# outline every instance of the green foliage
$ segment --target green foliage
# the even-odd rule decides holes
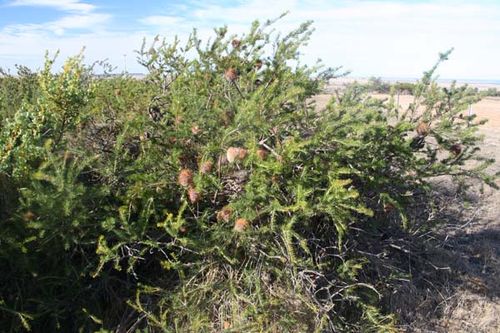
[[[367,84],[366,85],[369,90],[379,93],[389,93],[391,86],[392,85],[388,83],[383,81],[382,78],[378,77],[370,77]]]
[[[150,74],[142,81],[126,77],[98,78],[83,64],[81,55],[68,60],[60,73],[52,74],[52,59],[29,85],[35,97],[28,94],[21,103],[9,98],[2,105],[17,108],[12,116],[2,117],[0,140],[0,268],[0,321],[5,331],[79,331],[194,332],[326,332],[341,331],[394,332],[395,317],[383,309],[381,301],[390,288],[374,288],[381,281],[369,274],[370,260],[362,252],[364,245],[352,230],[391,229],[410,230],[417,225],[406,212],[419,194],[429,189],[428,181],[432,176],[475,177],[494,184],[484,170],[491,161],[482,161],[476,154],[479,138],[474,117],[464,118],[459,114],[478,97],[467,87],[438,88],[432,79],[434,68],[414,88],[416,99],[407,111],[395,108],[394,99],[384,103],[369,97],[356,85],[350,88],[318,112],[310,99],[336,71],[301,65],[297,54],[311,34],[311,24],[307,22],[285,36],[268,32],[273,22],[254,23],[247,35],[229,35],[226,28],[215,29],[215,38],[204,45],[194,31],[185,45],[155,39],[149,48],[145,42],[137,57]],[[427,127],[425,133],[417,128],[424,121]],[[478,161],[472,169],[465,166],[472,160]]]
[[[500,97],[500,91],[496,88],[489,88],[481,92],[481,95],[487,97]]]

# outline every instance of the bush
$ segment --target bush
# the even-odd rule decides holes
[[[393,85],[393,86],[396,91],[396,93],[411,95],[413,95],[416,87],[416,84],[407,82],[399,82]]]
[[[0,180],[1,202],[0,265],[1,269],[0,320],[5,331],[176,331],[183,332],[240,331],[251,332],[394,331],[395,317],[386,311],[383,300],[395,287],[395,270],[377,270],[375,261],[363,251],[381,240],[366,236],[375,230],[407,232],[423,226],[408,213],[413,204],[425,197],[430,177],[447,174],[460,181],[465,177],[479,178],[493,185],[493,179],[483,172],[492,161],[477,158],[479,139],[474,116],[465,119],[459,115],[477,96],[465,88],[439,89],[432,79],[435,67],[415,86],[416,102],[403,114],[391,104],[371,99],[355,86],[331,100],[325,110],[319,111],[308,101],[334,72],[300,65],[297,53],[311,34],[310,22],[284,36],[267,33],[272,22],[254,23],[248,35],[230,36],[226,28],[215,29],[215,39],[204,45],[194,32],[185,45],[157,40],[148,48],[144,43],[138,57],[150,74],[143,81],[125,77],[97,79],[79,56],[69,59],[60,73],[52,74],[52,59],[37,76],[36,98],[27,98],[11,117],[3,118],[0,140]],[[477,160],[473,168],[465,168],[465,161]]]
[[[495,88],[489,88],[481,92],[482,94],[482,96],[489,97],[500,97],[500,91],[499,91]]]
[[[385,82],[379,77],[370,77],[367,84],[367,88],[371,91],[379,93],[389,93],[390,91],[391,86],[389,83]]]

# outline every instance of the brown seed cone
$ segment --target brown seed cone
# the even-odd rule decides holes
[[[237,80],[238,76],[237,70],[234,68],[230,68],[225,71],[224,76],[228,81],[233,82],[236,80]]]
[[[193,204],[199,201],[199,200],[201,196],[199,192],[193,187],[189,187],[188,192],[188,196],[191,203]]]
[[[195,125],[191,127],[191,131],[193,135],[196,135],[200,133],[201,131],[198,125]]]
[[[260,148],[259,148],[256,153],[259,158],[260,159],[264,161],[268,154],[268,152],[266,149]]]
[[[192,184],[193,180],[193,172],[189,169],[182,169],[179,174],[178,177],[178,184],[184,187],[186,187]]]
[[[262,68],[263,64],[262,60],[258,59],[259,60],[256,60],[255,64],[255,68],[256,70],[260,70]]]
[[[247,157],[248,151],[248,150],[244,148],[239,148],[238,153],[238,159],[241,160],[245,159],[246,155]]]
[[[420,122],[417,126],[416,129],[418,135],[422,136],[426,136],[428,135],[430,131],[430,127],[428,123],[424,122]]]
[[[462,151],[462,147],[459,143],[455,144],[450,147],[450,151],[456,156],[458,156]]]
[[[390,203],[385,203],[387,204],[384,204],[383,208],[385,213],[388,213],[394,210],[394,205]]]
[[[226,156],[228,163],[232,163],[236,161],[245,159],[248,153],[248,150],[244,148],[235,147],[231,147],[227,149]]]
[[[199,169],[201,174],[207,174],[211,172],[213,166],[213,162],[211,161],[206,161],[202,163],[201,164]]]
[[[248,228],[249,224],[248,220],[247,220],[243,218],[238,218],[240,219],[237,219],[234,225],[234,226],[233,230],[237,232],[242,232],[246,229]]]
[[[231,43],[231,44],[233,47],[234,48],[239,48],[241,44],[241,41],[237,39],[233,39]]]
[[[229,222],[233,211],[231,207],[226,206],[221,209],[221,210],[217,212],[217,221],[221,222],[221,221],[225,222]]]
[[[27,212],[23,214],[23,220],[27,222],[32,221],[36,218],[36,216],[33,212],[29,211],[27,211]]]
[[[238,157],[239,153],[239,148],[235,147],[231,147],[227,149],[226,156],[227,160],[229,163],[233,163]]]

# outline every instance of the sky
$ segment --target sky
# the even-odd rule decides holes
[[[310,42],[302,51],[302,62],[313,64],[319,57],[326,66],[342,66],[357,77],[375,76],[401,78],[416,78],[433,65],[439,53],[452,47],[456,48],[449,60],[440,67],[439,76],[445,79],[457,79],[500,80],[500,0],[449,0],[423,1],[373,0],[186,0],[0,0],[0,67],[13,68],[14,64],[24,64],[34,69],[41,68],[46,50],[52,53],[60,49],[59,60],[77,54],[84,46],[87,62],[106,59],[117,67],[117,71],[145,72],[137,62],[135,50],[140,48],[143,38],[151,42],[156,34],[171,40],[176,35],[182,39],[187,37],[194,27],[202,38],[213,36],[213,28],[227,25],[232,33],[241,34],[248,30],[252,21],[274,18],[286,11],[291,12],[276,25],[277,30],[288,31],[303,22],[313,19],[315,31]]]

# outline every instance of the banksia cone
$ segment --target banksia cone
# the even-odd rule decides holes
[[[245,157],[246,157],[248,153],[247,149],[241,148],[239,148],[238,155],[238,159],[241,160],[245,159]]]
[[[193,204],[199,201],[200,197],[200,193],[193,187],[189,187],[188,192],[188,196],[191,203]]]
[[[29,211],[23,214],[23,220],[27,222],[32,221],[36,218],[36,216],[33,212]]]
[[[201,164],[199,169],[201,174],[207,174],[211,172],[213,166],[213,162],[211,161],[206,161]]]
[[[200,133],[201,131],[198,125],[195,125],[191,127],[191,131],[193,135],[196,135]]]
[[[389,213],[395,209],[394,205],[390,203],[385,203],[387,204],[384,204],[383,208],[385,213]]]
[[[259,148],[256,153],[259,158],[259,159],[263,160],[267,157],[268,153],[267,150],[263,149],[264,148]]]
[[[217,221],[229,222],[230,219],[233,211],[232,212],[232,208],[225,206],[221,210],[217,212]]]
[[[226,153],[226,156],[229,163],[232,163],[237,160],[242,160],[246,157],[248,153],[247,149],[243,148],[233,147],[229,147]]]
[[[226,70],[224,74],[225,79],[231,82],[233,82],[237,80],[238,76],[237,70],[234,68],[230,68]]]
[[[192,184],[193,180],[193,172],[189,169],[182,169],[179,174],[178,177],[178,184],[184,187],[186,187]]]
[[[237,232],[242,232],[246,229],[248,228],[249,224],[248,220],[247,220],[243,218],[240,218],[236,220],[233,230]]]
[[[255,63],[255,68],[256,70],[260,70],[262,68],[263,64],[262,60],[258,59]]]
[[[458,156],[462,151],[462,147],[459,143],[455,144],[450,147],[450,151],[456,156]]]
[[[424,122],[420,122],[416,128],[417,134],[421,136],[426,136],[429,134],[430,130],[429,124],[428,124]]]
[[[238,157],[239,153],[239,148],[233,147],[231,147],[227,149],[226,156],[229,163],[231,163],[235,161]]]
[[[239,48],[241,44],[241,41],[237,39],[233,39],[231,43],[231,44],[233,47],[234,48]]]

